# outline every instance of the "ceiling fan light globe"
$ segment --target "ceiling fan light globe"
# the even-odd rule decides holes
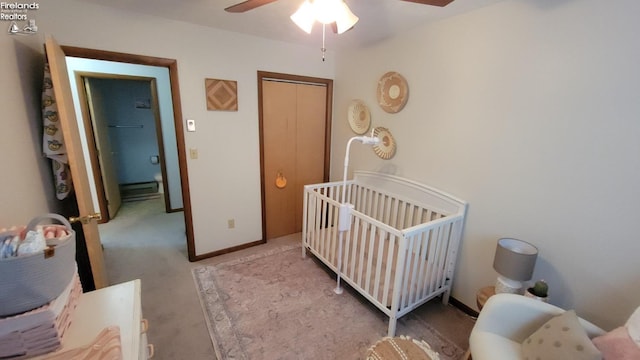
[[[311,33],[314,21],[315,21],[314,8],[308,0],[305,0],[296,12],[290,16],[291,20],[299,27],[304,31],[309,34]]]
[[[359,20],[359,19],[349,8],[342,0],[341,2],[341,10],[337,12],[336,21],[337,29],[337,33],[341,34],[352,28]]]
[[[323,24],[329,24],[335,21],[337,17],[342,11],[342,4],[344,4],[342,0],[314,0],[313,5],[314,14],[317,21]]]

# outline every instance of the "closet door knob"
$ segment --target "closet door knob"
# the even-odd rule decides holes
[[[282,189],[286,187],[287,183],[287,179],[286,178],[281,171],[279,171],[276,177],[275,181],[275,185],[278,189]]]

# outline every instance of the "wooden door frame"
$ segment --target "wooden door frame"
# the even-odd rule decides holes
[[[182,211],[184,208],[172,208],[169,196],[164,148],[164,143],[162,135],[162,126],[159,114],[156,78],[152,77],[89,72],[81,71],[76,71],[76,82],[78,86],[78,93],[85,129],[85,134],[89,150],[89,158],[92,166],[94,178],[96,181],[96,190],[100,210],[102,214],[108,214],[106,195],[104,187],[104,181],[102,178],[101,165],[98,157],[97,148],[95,140],[95,129],[93,126],[93,116],[89,108],[89,104],[92,100],[87,95],[85,79],[98,79],[127,80],[140,81],[148,83],[151,95],[151,104],[154,115],[154,122],[156,129],[156,141],[158,148],[162,178],[166,180],[163,182],[165,211],[168,213]],[[109,221],[109,217],[103,216],[99,223],[105,223]]]
[[[66,56],[126,63],[162,67],[168,68],[172,99],[172,103],[176,136],[178,156],[178,163],[180,171],[184,218],[186,234],[188,259],[192,261],[198,260],[195,251],[193,224],[188,175],[184,131],[182,124],[182,114],[180,96],[178,73],[177,60],[172,59],[107,51],[69,46],[61,46]]]
[[[258,87],[259,134],[260,158],[261,200],[262,228],[262,239],[266,242],[266,223],[265,184],[264,153],[264,142],[263,99],[263,93],[262,84],[263,80],[272,79],[279,81],[298,83],[315,84],[320,84],[327,87],[325,114],[325,150],[324,159],[323,182],[329,181],[331,152],[331,131],[333,87],[333,80],[329,79],[288,74],[263,71],[257,71]]]

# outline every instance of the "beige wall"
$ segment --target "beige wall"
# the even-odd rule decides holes
[[[188,161],[196,250],[197,255],[261,239],[260,187],[257,90],[257,71],[262,70],[328,78],[334,78],[333,53],[322,63],[316,46],[305,47],[231,33],[70,0],[40,3],[40,10],[34,11],[40,32],[34,36],[11,36],[5,33],[0,36],[0,59],[3,71],[1,97],[3,113],[0,128],[1,139],[0,152],[13,156],[3,156],[3,168],[11,170],[8,176],[3,176],[0,209],[2,223],[23,223],[36,214],[49,210],[48,199],[53,198],[46,162],[40,157],[39,102],[42,74],[42,47],[45,33],[52,34],[60,44],[177,59],[178,63],[182,108],[185,119],[196,119],[198,131],[186,134],[186,148],[198,148],[199,159]],[[238,80],[239,112],[206,111],[204,92],[204,78]],[[235,219],[235,229],[227,230],[227,219]]]
[[[337,63],[332,172],[334,180],[340,178],[346,140],[352,136],[345,117],[350,99],[361,98],[371,107],[373,125],[389,127],[398,142],[397,156],[386,162],[361,145],[352,147],[350,168],[379,170],[405,176],[443,189],[469,202],[469,211],[452,295],[473,308],[477,289],[494,283],[496,274],[491,265],[498,237],[516,237],[535,244],[540,252],[534,277],[549,281],[552,303],[574,309],[605,328],[620,325],[640,303],[639,241],[637,223],[640,194],[640,44],[638,40],[640,3],[634,0],[607,2],[596,0],[566,1],[508,1],[424,27],[375,47],[340,54]],[[375,100],[377,78],[389,70],[398,71],[408,79],[410,96],[405,109],[394,115],[383,112]]]
[[[40,108],[43,72],[42,45],[37,43],[33,38],[23,36],[12,38],[4,30],[0,36],[0,66],[1,72],[0,79],[0,151],[2,152],[0,184],[0,227],[24,224],[35,216],[58,209],[54,199],[51,170],[47,160],[41,155],[42,145],[42,120]]]

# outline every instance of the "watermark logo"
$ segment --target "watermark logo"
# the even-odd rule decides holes
[[[37,33],[38,28],[33,18],[29,18],[28,13],[30,11],[38,10],[40,7],[39,3],[33,2],[29,3],[11,2],[4,2],[0,2],[0,20],[5,21],[10,21],[10,24],[8,28],[8,33],[11,35],[28,35]]]

